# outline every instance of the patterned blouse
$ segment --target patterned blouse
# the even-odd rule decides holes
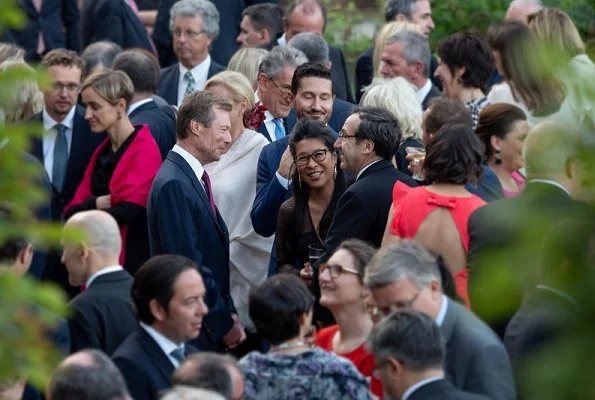
[[[314,348],[302,353],[289,355],[276,353],[263,354],[256,352],[251,352],[240,360],[239,364],[245,374],[245,386],[244,399],[249,400],[255,399],[262,400],[272,400],[276,399],[291,400],[318,400],[341,399],[365,400],[371,398],[368,381],[360,374],[351,362],[318,348]]]
[[[481,98],[477,98],[473,100],[464,103],[471,113],[473,122],[473,128],[475,131],[479,118],[479,114],[482,108],[488,105],[489,103],[488,99],[485,97]]]

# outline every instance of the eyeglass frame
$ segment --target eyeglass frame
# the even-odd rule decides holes
[[[311,158],[314,162],[319,163],[325,161],[327,157],[327,153],[331,151],[332,150],[326,149],[319,149],[309,154],[303,154],[299,156],[294,157],[294,162],[295,162],[297,166],[304,167],[308,165]],[[319,153],[319,152],[323,152],[325,157],[321,158],[323,159],[317,160],[314,158],[314,154]],[[300,157],[305,157],[305,163],[300,163],[299,158],[302,158]]]
[[[201,35],[204,34],[207,34],[207,32],[203,30],[204,31],[190,31],[192,30],[181,31],[176,29],[171,31],[173,37],[180,38],[184,33],[186,37],[193,40],[196,39]]]
[[[293,98],[294,96],[290,89],[288,90],[285,89],[280,87],[274,79],[267,77],[268,80],[272,82],[279,91],[282,96],[290,97]]]
[[[358,135],[352,134],[354,135],[347,135],[345,134],[343,129],[341,129],[338,134],[338,139],[342,141],[343,141],[349,138],[358,138]]]
[[[321,263],[318,267],[319,273],[319,277],[325,270],[329,270],[329,275],[333,280],[339,278],[344,271],[347,272],[357,275],[361,277],[361,273],[353,269],[350,269],[337,264],[330,265],[327,263]],[[338,275],[334,276],[332,272],[331,272],[333,267],[338,268],[336,267],[340,268],[340,271]]]
[[[406,310],[411,309],[413,304],[418,298],[425,288],[425,287],[421,289],[411,298],[411,299],[403,303],[403,306],[396,309],[394,309],[394,305],[395,304],[391,305],[390,312],[386,315],[382,313],[378,307],[374,307],[370,312],[371,316],[380,316],[382,319],[391,313]]]
[[[52,89],[58,92],[62,92],[65,88],[69,93],[74,93],[78,91],[79,90],[81,86],[80,84],[70,83],[65,84],[60,82],[54,82],[50,85]]]

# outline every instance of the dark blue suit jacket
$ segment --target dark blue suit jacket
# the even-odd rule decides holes
[[[157,143],[163,161],[169,152],[175,144],[176,140],[176,116],[174,111],[169,105],[161,106],[157,105],[155,101],[151,101],[142,105],[134,110],[129,116],[130,120],[133,124],[147,124],[152,135]]]
[[[354,106],[354,104],[347,102],[336,97],[333,102],[333,106],[330,120],[329,120],[328,124],[334,131],[339,132],[342,128],[345,121],[349,115],[350,111]],[[297,122],[297,118],[296,113],[294,108],[292,108],[286,120],[286,126],[288,129],[287,133],[290,133]]]
[[[45,51],[49,51],[57,48],[66,48],[78,52],[81,50],[80,45],[80,20],[79,11],[76,0],[43,0],[40,12],[37,11],[32,0],[21,0],[20,5],[27,21],[23,29],[11,29],[12,35],[18,45],[24,48],[26,52],[25,57],[28,60],[40,60],[37,53],[38,35],[40,30],[44,39],[45,47]]]
[[[471,193],[476,195],[485,201],[488,202],[494,201],[504,197],[504,196],[501,184],[498,178],[492,169],[488,166],[484,164],[482,167],[483,169],[483,174],[482,178],[478,183],[474,184],[469,183],[465,185],[466,189]]]
[[[138,331],[129,336],[118,348],[114,353],[112,357],[114,362],[121,372],[126,382],[130,395],[136,400],[157,400],[161,391],[168,389],[171,385],[170,380],[171,376],[174,371],[174,366],[167,356],[151,336],[141,327],[138,327]],[[197,351],[191,346],[185,345],[186,353],[190,354]]]
[[[353,93],[347,71],[347,65],[343,53],[339,48],[329,45],[329,58],[331,62],[331,72],[334,84],[335,84],[335,91],[336,97],[345,101],[352,103],[354,103]]]
[[[179,80],[180,78],[179,64],[175,63],[161,70],[159,86],[157,92],[158,95],[164,99],[171,105],[177,105]],[[214,75],[225,70],[225,68],[217,63],[212,58],[208,72],[207,79]]]
[[[90,44],[97,41],[108,40],[119,44],[123,49],[136,48],[141,48],[155,54],[155,52],[147,31],[143,24],[128,4],[123,0],[82,0],[84,1],[81,7],[81,46],[83,49]]]
[[[222,350],[220,341],[233,325],[231,314],[234,309],[229,286],[229,238],[227,228],[218,211],[215,217],[211,211],[205,190],[189,164],[178,153],[171,151],[155,177],[149,196],[147,207],[150,246],[151,256],[163,254],[176,254],[186,256],[197,264],[207,291],[205,299],[209,312],[204,321],[200,336],[194,344],[202,350]]]

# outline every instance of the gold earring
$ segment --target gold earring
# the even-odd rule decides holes
[[[298,174],[298,179],[299,187],[301,188],[302,185],[301,176],[302,175]]]
[[[333,179],[336,180],[337,176],[337,167],[335,163],[334,168],[333,175]]]

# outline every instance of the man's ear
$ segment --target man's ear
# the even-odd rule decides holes
[[[200,122],[195,120],[191,120],[190,125],[191,131],[193,134],[198,136],[201,133],[203,126]]]
[[[167,315],[167,313],[165,309],[156,299],[152,299],[149,303],[149,309],[154,319],[160,322],[164,321]]]
[[[332,61],[330,60],[328,60],[326,64],[326,68],[329,70],[331,70],[332,66]]]
[[[262,40],[262,44],[268,44],[271,40],[271,38],[268,30],[266,29],[262,29],[259,33],[261,36]]]

